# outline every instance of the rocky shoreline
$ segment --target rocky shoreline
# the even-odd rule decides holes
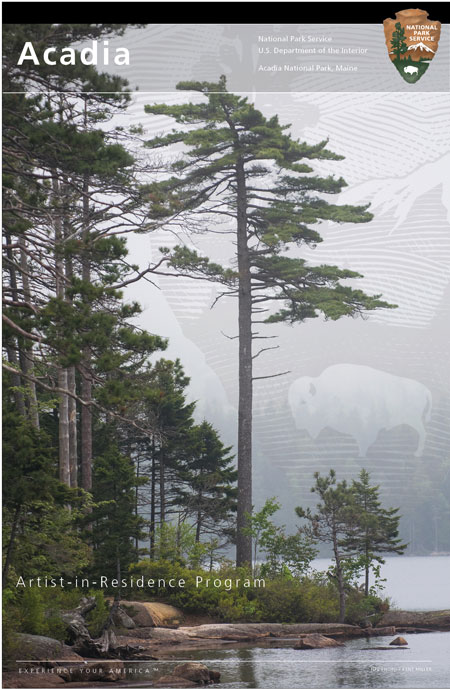
[[[391,611],[385,614],[377,626],[363,628],[354,625],[335,623],[302,623],[294,624],[272,623],[219,623],[182,625],[183,615],[173,607],[159,604],[137,602],[125,604],[116,633],[118,648],[131,650],[134,659],[144,662],[173,659],[182,651],[222,649],[226,647],[243,648],[251,646],[274,647],[280,644],[292,643],[292,648],[304,651],[315,648],[344,645],[346,640],[358,638],[395,636],[400,633],[417,633],[450,631],[450,611],[415,612],[403,611]],[[20,672],[4,672],[2,685],[7,689],[56,687],[68,684],[69,688],[82,687],[87,688],[104,686],[105,681],[115,683],[117,687],[130,685],[122,678],[126,661],[112,657],[96,658],[85,658],[75,653],[72,648],[53,639],[28,635],[18,635],[24,662],[20,666]],[[168,675],[151,684],[153,680],[151,675],[144,686],[193,687],[219,681],[218,673],[203,666],[199,671],[199,681],[192,681],[192,674],[188,677]],[[392,643],[382,650],[392,650],[403,647]],[[210,680],[206,681],[206,672],[212,672]],[[185,668],[186,673],[193,672],[192,668]],[[133,683],[136,688],[140,685]]]

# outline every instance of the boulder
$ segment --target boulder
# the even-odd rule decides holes
[[[43,636],[27,634],[17,634],[17,639],[21,649],[21,654],[24,659],[37,660],[46,660],[50,659],[67,660],[82,660],[82,657],[73,651],[70,647],[55,639]]]
[[[180,677],[196,683],[205,685],[210,683],[210,671],[205,664],[198,662],[187,662],[175,667],[172,673],[175,677]]]
[[[136,624],[133,620],[121,606],[119,606],[112,616],[112,620],[115,626],[119,628],[132,629],[136,628]]]
[[[410,650],[409,647],[401,646],[370,646],[370,647],[358,649],[361,651],[386,650],[388,651],[399,650]]]
[[[220,681],[221,673],[217,671],[213,670],[209,670],[210,681],[213,683],[219,683]]]
[[[163,603],[124,601],[121,602],[122,609],[125,609],[127,615],[130,616],[137,627],[168,627],[175,628],[179,626],[183,620],[183,616],[180,610],[170,605]]]
[[[408,643],[404,637],[398,636],[392,641],[391,641],[389,645],[392,646],[406,646],[409,644]]]
[[[334,639],[324,636],[320,634],[309,634],[304,637],[300,639],[299,643],[295,646],[294,645],[294,650],[308,650],[322,648],[343,646],[343,643]]]
[[[2,686],[5,689],[20,689],[24,688],[37,689],[50,689],[53,687],[59,687],[65,684],[64,678],[59,675],[46,672],[47,673],[30,673],[9,672],[3,673],[2,682]]]
[[[217,623],[215,624],[204,624],[194,627],[183,626],[179,629],[192,638],[217,639],[241,641],[254,640],[265,637],[293,637],[297,638],[302,635],[317,633],[332,637],[338,635],[344,637],[362,637],[365,633],[359,626],[337,623],[297,623],[293,624],[273,623]]]
[[[162,688],[166,687],[172,689],[187,689],[190,687],[198,687],[198,684],[180,677],[177,677],[173,675],[163,675],[152,683],[152,687],[157,688]]]
[[[395,634],[396,632],[396,628],[392,626],[390,627],[380,627],[372,628],[365,630],[367,632],[368,636],[391,636]]]
[[[63,676],[67,682],[114,682],[124,678],[124,665],[122,661],[105,662],[100,660],[97,662],[82,663],[71,665],[66,665]]]
[[[175,688],[204,686],[213,683],[220,682],[220,672],[208,669],[207,666],[199,662],[187,662],[175,667],[171,675],[163,675],[153,683],[153,687],[171,687]]]
[[[398,628],[414,627],[419,628],[426,628],[438,631],[450,631],[450,610],[423,612],[416,612],[391,610],[384,614],[378,626],[394,626]]]

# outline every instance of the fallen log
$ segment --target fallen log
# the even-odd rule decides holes
[[[97,606],[95,597],[81,598],[80,604],[73,610],[62,614],[62,618],[66,625],[68,633],[70,646],[76,653],[84,657],[123,659],[153,659],[144,655],[146,649],[140,645],[119,644],[113,628],[120,604],[117,599],[113,602],[99,638],[93,639],[86,624],[86,615]]]

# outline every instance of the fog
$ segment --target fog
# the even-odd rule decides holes
[[[355,477],[363,466],[370,471],[373,481],[380,484],[384,505],[402,508],[402,535],[409,543],[410,552],[419,554],[450,549],[448,518],[450,499],[449,429],[450,391],[449,361],[450,189],[448,178],[450,106],[445,92],[412,93],[348,92],[309,92],[251,93],[249,97],[266,116],[278,114],[282,123],[292,123],[291,134],[310,143],[329,138],[328,148],[346,157],[341,161],[322,161],[315,167],[320,176],[343,176],[348,185],[334,203],[369,204],[375,218],[368,224],[321,223],[319,230],[324,240],[315,250],[308,248],[291,252],[315,264],[329,263],[361,272],[365,278],[353,284],[396,305],[397,309],[376,311],[367,317],[326,322],[319,318],[300,325],[260,325],[261,334],[277,337],[278,348],[264,353],[255,360],[256,376],[288,371],[287,375],[254,382],[254,461],[255,505],[260,506],[266,497],[277,495],[284,505],[280,519],[294,529],[294,506],[315,503],[310,491],[314,471],[336,470],[338,479]],[[141,282],[129,286],[127,296],[145,307],[138,325],[170,338],[166,356],[179,357],[191,379],[189,398],[197,401],[196,419],[206,418],[217,427],[227,445],[236,443],[238,373],[236,333],[236,303],[230,298],[222,298],[211,308],[219,292],[214,284],[176,277],[160,277],[155,283]],[[230,236],[206,231],[202,234],[174,236],[162,230],[148,235],[129,235],[130,261],[144,268],[158,256],[158,247],[186,242],[215,261],[230,265],[234,251]],[[148,138],[174,127],[168,118],[144,115],[144,103],[184,101],[187,94],[138,92],[121,124],[143,124]],[[190,69],[174,65],[172,74],[199,78],[200,63],[191,63]],[[136,69],[132,77],[145,88],[149,78]],[[134,29],[138,48],[144,50],[143,34]],[[217,78],[210,65],[204,78]]]

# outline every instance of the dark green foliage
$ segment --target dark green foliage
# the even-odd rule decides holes
[[[370,485],[370,475],[364,468],[359,475],[359,480],[353,480],[351,486],[353,508],[355,512],[355,518],[357,525],[341,542],[342,548],[354,558],[357,558],[360,566],[365,571],[365,595],[369,596],[369,575],[370,569],[376,569],[376,563],[385,564],[382,554],[387,553],[403,554],[407,546],[399,539],[399,509],[383,509],[379,496],[379,485]]]
[[[62,619],[61,614],[77,607],[84,596],[93,596],[96,600],[96,606],[86,617],[87,626],[92,637],[97,639],[108,616],[108,606],[102,591],[82,590],[78,589],[44,588],[31,587],[23,590],[7,589],[3,590],[3,631],[5,643],[3,644],[4,662],[15,670],[15,659],[22,658],[20,644],[16,636],[17,633],[23,633],[47,636],[64,642],[68,641],[66,627]]]
[[[83,507],[76,495],[60,483],[57,477],[57,465],[54,448],[47,434],[34,428],[28,420],[11,408],[11,402],[7,395],[12,393],[5,385],[4,390],[3,467],[3,512],[4,584],[14,575],[36,576],[73,574],[87,564],[89,557],[88,548],[74,529]],[[74,505],[70,513],[66,507],[68,501]]]
[[[346,620],[347,624],[361,624],[365,626],[369,624],[374,627],[379,623],[382,618],[384,613],[388,611],[389,607],[386,601],[374,595],[365,596],[363,592],[353,590],[347,601]]]
[[[391,305],[379,300],[379,295],[369,297],[362,292],[340,284],[339,280],[362,277],[358,273],[331,266],[308,266],[304,260],[279,255],[293,246],[312,245],[322,241],[318,231],[309,227],[327,219],[342,223],[353,222],[364,223],[373,219],[366,207],[337,206],[314,194],[321,193],[333,195],[339,193],[346,184],[342,178],[318,177],[310,160],[342,160],[341,156],[327,149],[327,140],[314,145],[296,141],[286,132],[290,125],[281,125],[276,116],[268,119],[245,98],[226,92],[226,81],[223,76],[218,83],[198,82],[182,82],[176,87],[181,90],[199,91],[205,94],[208,102],[182,105],[147,105],[146,113],[170,116],[180,125],[178,130],[147,142],[148,148],[157,149],[183,143],[188,147],[187,153],[172,165],[177,176],[148,186],[145,191],[150,204],[150,218],[177,218],[208,209],[213,216],[217,199],[221,200],[221,212],[231,220],[237,213],[235,170],[238,161],[244,166],[246,189],[246,221],[252,274],[253,304],[268,302],[271,313],[267,318],[268,323],[280,320],[295,322],[323,314],[331,319]],[[235,287],[240,277],[236,272],[213,263],[186,247],[176,247],[170,255],[170,264],[179,272],[208,278]],[[283,302],[285,306],[272,311],[277,302]],[[183,128],[187,124],[201,127],[187,130]],[[265,295],[265,290],[270,290],[270,297]]]
[[[265,578],[265,586],[245,588],[242,584],[245,579],[252,581],[252,572],[243,568],[235,568],[225,564],[212,573],[201,569],[191,569],[162,560],[155,562],[145,560],[131,567],[130,574],[136,579],[144,575],[145,582],[149,579],[167,581],[172,578],[176,581],[184,579],[185,587],[158,587],[129,591],[127,596],[137,600],[159,599],[178,607],[187,613],[210,616],[213,621],[226,622],[235,622],[318,623],[336,622],[339,617],[339,607],[334,586],[323,573],[314,573],[307,577],[270,576]],[[373,612],[376,617],[370,617],[370,621],[377,620],[376,616],[388,609],[387,604],[375,596],[365,599],[361,592],[351,588],[348,594],[349,617],[345,620],[355,624],[364,623]],[[220,589],[205,583],[208,578],[219,579],[224,583]],[[196,586],[196,576],[203,578],[203,582]],[[224,584],[227,580],[231,582],[227,591]],[[235,583],[237,579],[241,582],[236,588]]]
[[[355,526],[357,517],[353,508],[353,495],[346,481],[337,482],[334,470],[330,470],[327,476],[321,477],[319,472],[314,472],[315,484],[310,491],[316,493],[320,500],[314,513],[309,507],[305,510],[300,507],[296,508],[297,516],[310,522],[312,534],[317,540],[337,544],[340,536],[346,534]]]
[[[179,564],[173,564],[164,560],[153,562],[145,559],[130,569],[130,574],[136,578],[143,575],[146,579],[163,580],[167,581],[172,578],[176,580],[185,579],[185,587],[173,588],[156,587],[149,589],[141,590],[139,597],[144,600],[148,600],[150,596],[159,598],[176,606],[188,613],[210,615],[215,619],[221,621],[257,621],[259,617],[255,589],[232,585],[228,591],[224,585],[220,588],[203,584],[196,586],[196,576],[202,577],[205,583],[206,579],[219,578],[225,582],[228,578],[234,582],[237,577],[242,581],[251,575],[248,570],[240,568],[223,567],[219,570],[212,573],[199,569],[188,569]],[[135,591],[132,597],[136,597]]]
[[[98,638],[102,632],[106,621],[109,615],[109,606],[104,597],[103,591],[93,590],[89,590],[89,596],[93,596],[96,600],[96,605],[86,616],[86,623],[92,638]]]
[[[231,449],[224,446],[215,430],[207,421],[192,428],[186,440],[186,459],[177,475],[182,484],[178,491],[177,503],[193,521],[196,529],[196,540],[200,541],[201,536],[211,534],[223,533],[224,529],[231,533],[233,529],[233,514],[236,510],[236,489],[234,485],[237,479],[237,473],[233,465],[234,456],[230,454]]]
[[[260,590],[257,597],[261,612],[261,619],[266,622],[305,623],[326,623],[336,621],[339,614],[339,610],[334,587],[328,582],[320,578],[289,579],[285,577],[280,577],[267,580],[265,589]]]
[[[150,471],[154,486],[151,498],[150,551],[153,547],[156,513],[155,496],[157,490],[159,501],[159,521],[162,525],[172,511],[179,512],[178,507],[172,508],[174,497],[171,484],[180,469],[184,470],[187,457],[187,440],[194,422],[192,415],[196,404],[187,402],[185,392],[189,381],[179,360],[173,361],[159,359],[149,371],[148,382],[148,392],[144,401],[144,412],[158,428],[158,436],[151,439],[143,439],[149,450],[151,464]]]
[[[263,576],[284,576],[289,579],[303,575],[309,568],[312,561],[318,552],[313,546],[313,539],[300,529],[294,534],[286,535],[286,527],[277,525],[271,519],[281,507],[275,497],[266,500],[261,510],[250,515],[248,519],[250,532],[252,537],[254,550],[253,565],[254,572],[259,572]],[[259,553],[265,554],[265,561],[258,567]]]
[[[337,482],[334,470],[330,470],[327,476],[321,477],[318,471],[314,473],[315,484],[311,491],[316,493],[320,499],[314,512],[309,508],[305,510],[300,507],[296,508],[297,516],[308,521],[309,525],[304,528],[305,532],[318,542],[330,543],[335,561],[333,576],[335,578],[339,594],[339,621],[344,622],[346,611],[346,587],[344,561],[346,557],[342,545],[344,539],[351,536],[358,527],[358,516],[353,503],[353,493],[345,481]]]
[[[61,618],[58,614],[53,591],[48,596],[48,590],[30,587],[25,589],[22,593],[20,604],[20,613],[21,617],[20,626],[21,631],[29,634],[47,636],[62,641],[66,641],[65,626]]]
[[[14,605],[15,591],[5,587],[2,592],[2,660],[4,669],[16,669],[16,660],[20,658],[20,644],[16,635],[20,629],[20,622],[17,615],[17,611]]]
[[[95,445],[102,450],[95,456],[93,478],[93,507],[88,519],[91,530],[90,536],[93,546],[93,559],[92,574],[99,576],[106,573],[120,580],[126,573],[130,564],[136,560],[137,555],[135,545],[135,541],[143,536],[144,519],[135,513],[135,488],[137,480],[133,463],[130,458],[121,454],[111,433],[112,429],[107,427],[100,432]],[[146,479],[139,479],[142,484]]]

